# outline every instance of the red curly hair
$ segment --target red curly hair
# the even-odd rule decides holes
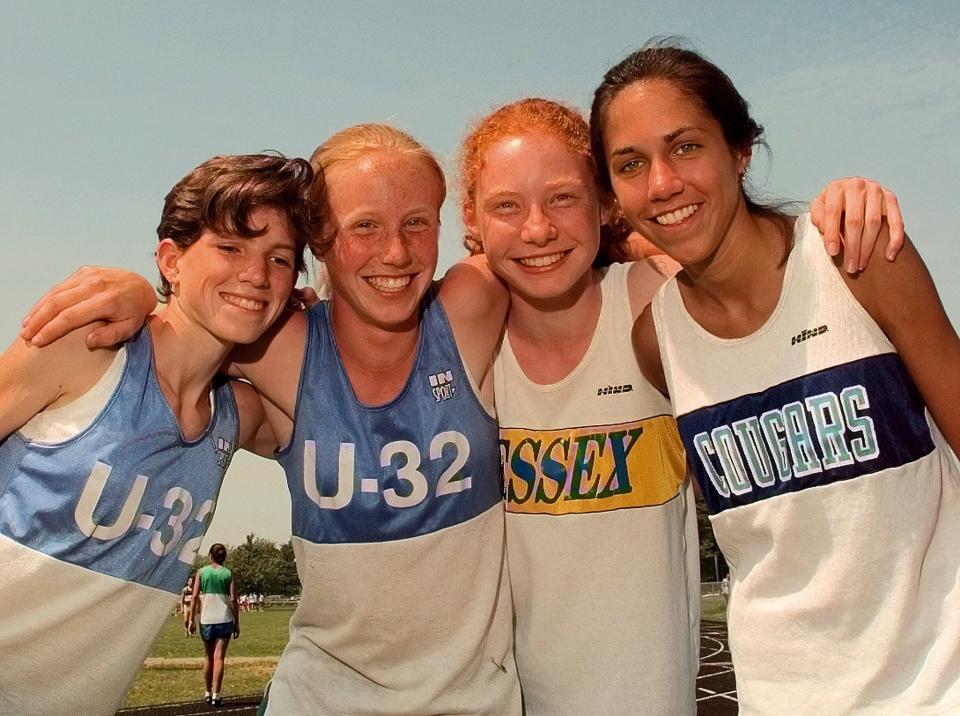
[[[588,161],[596,179],[597,171],[591,150],[589,125],[577,109],[557,101],[540,98],[524,98],[500,107],[490,114],[474,122],[462,143],[458,163],[458,176],[462,211],[474,203],[476,187],[488,148],[507,137],[538,132],[548,133],[560,139],[571,151],[581,155]],[[599,265],[610,263],[610,257],[616,258],[615,245],[627,237],[630,228],[618,215],[604,226],[601,235]],[[471,255],[483,253],[482,242],[467,231],[463,243]],[[611,200],[607,193],[599,190],[599,180],[597,184],[601,203]]]

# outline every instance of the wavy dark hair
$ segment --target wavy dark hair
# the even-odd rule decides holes
[[[250,224],[250,213],[259,208],[273,208],[283,215],[295,241],[296,272],[305,271],[304,248],[322,232],[327,218],[326,191],[322,173],[315,173],[307,160],[274,154],[217,156],[205,161],[180,180],[167,195],[157,233],[159,240],[170,239],[183,249],[195,243],[206,229],[221,235],[236,235],[249,239],[262,235],[267,229],[257,229]],[[162,275],[157,290],[164,299],[171,295],[171,285]]]

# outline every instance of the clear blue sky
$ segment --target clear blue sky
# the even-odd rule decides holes
[[[82,262],[127,267],[154,277],[152,252],[163,196],[186,171],[213,154],[274,150],[304,156],[334,131],[357,122],[386,121],[408,130],[449,161],[451,185],[457,143],[469,121],[502,102],[529,95],[560,98],[585,108],[603,71],[652,35],[681,34],[728,72],[767,131],[773,160],[755,162],[754,175],[773,196],[808,200],[831,178],[860,173],[886,182],[900,197],[909,231],[927,261],[954,324],[960,326],[959,243],[954,233],[960,224],[960,41],[960,7],[954,2],[881,2],[735,3],[689,0],[683,3],[430,2],[276,3],[230,2],[63,2],[7,0],[0,6],[0,215],[3,221],[0,248],[0,339],[8,344],[33,300]],[[209,539],[238,543],[248,531],[280,541],[289,536],[289,504],[280,469],[265,460],[238,456],[227,480]],[[456,201],[449,201],[443,216],[441,267],[447,267],[461,255]]]

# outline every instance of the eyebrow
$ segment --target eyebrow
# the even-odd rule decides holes
[[[685,132],[696,129],[698,127],[688,126],[684,126],[673,131],[663,136],[663,143],[667,144],[673,141]],[[636,153],[636,149],[631,145],[615,149],[609,156],[613,157],[626,154]]]

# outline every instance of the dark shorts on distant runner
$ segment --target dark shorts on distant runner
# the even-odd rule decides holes
[[[210,641],[218,639],[230,639],[233,633],[233,629],[234,625],[232,621],[228,622],[215,624],[200,624],[200,636],[203,641]]]

